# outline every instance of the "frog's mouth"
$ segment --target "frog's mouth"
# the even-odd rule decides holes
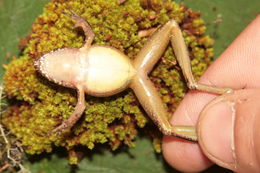
[[[42,61],[41,63],[42,59],[41,61],[42,57],[40,57],[40,58],[34,61],[33,64],[36,70],[36,71],[45,76],[42,72],[43,71],[42,68]]]
[[[43,66],[43,62],[41,62],[45,59],[43,57],[45,56],[41,56],[39,59],[35,60],[33,64],[37,72],[38,72],[45,77],[47,77],[48,78],[47,72],[46,74],[44,71]]]

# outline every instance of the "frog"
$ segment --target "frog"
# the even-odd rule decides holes
[[[77,103],[69,118],[64,120],[61,124],[50,131],[50,134],[56,133],[61,134],[67,129],[71,129],[79,120],[86,108],[85,101],[85,94],[97,97],[108,97],[119,93],[128,88],[132,89],[137,99],[142,107],[150,118],[157,126],[161,132],[165,135],[175,136],[190,141],[197,141],[197,134],[196,125],[172,125],[169,120],[169,114],[155,86],[149,78],[149,74],[153,69],[165,51],[168,45],[171,44],[178,63],[189,89],[218,94],[230,93],[234,90],[230,88],[213,86],[198,83],[193,76],[191,66],[189,54],[182,32],[178,23],[173,19],[171,19],[153,33],[133,60],[128,57],[122,51],[110,46],[93,44],[95,35],[89,23],[84,18],[72,11],[70,13],[64,13],[76,22],[74,28],[81,28],[84,32],[85,38],[83,46],[79,48],[62,48],[47,53],[34,61],[34,65],[37,71],[43,76],[49,80],[59,85],[77,90]]]

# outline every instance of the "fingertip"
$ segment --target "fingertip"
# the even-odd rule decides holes
[[[204,156],[198,144],[198,143],[188,141],[171,136],[164,136],[163,141],[163,154],[166,160],[170,165],[176,169],[180,170],[182,172],[199,172],[204,170],[213,164]],[[181,103],[178,107],[170,121],[174,125],[195,125],[197,121],[200,111],[204,108],[202,107],[216,96],[208,93],[204,93],[197,91],[189,91],[185,96]]]
[[[199,172],[204,170],[211,166],[212,164],[203,154],[200,149],[197,143],[193,142],[186,141],[175,137],[169,136],[164,136],[163,141],[163,146],[162,144],[163,150],[163,154],[165,159],[169,165],[182,172]]]
[[[207,71],[201,78],[200,83],[216,86],[225,87],[229,87],[233,89],[250,88],[259,88],[260,84],[258,76],[259,76],[259,63],[260,65],[259,56],[259,38],[260,32],[259,28],[260,24],[260,15],[258,15],[254,21],[240,35],[222,55]],[[163,154],[166,160],[170,165],[183,172],[199,172],[209,167],[211,163],[203,154],[198,145],[199,144],[190,143],[174,137],[165,136],[163,140]],[[187,94],[176,111],[171,121],[173,125],[192,125],[196,124],[200,113],[204,106],[217,96],[216,95],[205,93],[200,93],[192,91]],[[260,150],[258,150],[259,154]]]
[[[192,90],[190,90],[185,96],[178,107],[178,108],[174,113],[174,114],[170,120],[171,124],[176,125],[194,125],[196,124],[200,113],[204,106],[210,101],[216,97],[216,95],[198,91]]]
[[[245,89],[243,90],[238,90],[231,94],[224,95],[217,98],[206,106],[201,115],[198,124],[199,143],[205,155],[216,164],[222,167],[238,172],[259,172],[260,168],[260,160],[258,147],[260,143],[259,133],[260,125],[260,115],[259,105],[260,101],[260,89]]]
[[[233,132],[235,111],[234,110],[234,103],[223,99],[224,96],[219,96],[215,100],[211,102],[205,107],[200,116],[197,127],[198,137],[199,142],[200,146],[209,159],[223,167],[230,169],[234,169],[234,157],[233,151],[234,153],[233,141]]]

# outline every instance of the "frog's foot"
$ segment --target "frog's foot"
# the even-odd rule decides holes
[[[64,120],[66,121],[63,121],[63,123],[54,129],[49,132],[48,131],[48,136],[53,135],[51,134],[55,134],[59,135],[65,131],[67,129],[71,128],[72,127],[69,121],[68,120]]]
[[[76,23],[74,27],[76,28],[77,27],[83,27],[81,26],[85,25],[86,22],[84,18],[80,16],[72,10],[67,10],[70,11],[71,14],[64,12],[62,13],[68,16],[74,20],[76,21]]]
[[[72,10],[70,9],[65,9],[71,13],[68,13],[64,11],[63,10],[63,14],[64,14],[75,20],[80,19],[78,18],[82,18],[82,17]]]
[[[196,126],[182,126],[178,125],[180,126],[172,126],[171,133],[170,135],[176,136],[189,141],[197,142],[198,140],[196,128]]]
[[[62,124],[57,127],[53,130],[49,132],[49,135],[56,133],[61,134],[64,130],[69,129],[79,120],[82,114],[85,109],[85,101],[84,88],[79,85],[75,88],[77,88],[78,97],[78,101],[73,113],[71,114],[69,118],[63,121]]]
[[[74,28],[81,27],[83,29],[85,36],[85,46],[84,44],[83,48],[88,48],[91,44],[92,43],[95,36],[94,32],[92,31],[91,27],[87,21],[82,17],[77,14],[72,10],[67,9],[69,10],[67,11],[70,11],[71,14],[64,12],[63,13],[71,18],[76,21],[76,25],[75,23]]]
[[[192,82],[188,82],[188,87],[189,89],[198,90],[211,93],[220,94],[228,94],[233,93],[233,89],[229,88],[219,87],[206,85],[198,83],[195,81],[190,81]]]

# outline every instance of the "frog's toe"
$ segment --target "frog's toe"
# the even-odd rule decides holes
[[[53,134],[61,135],[61,133],[62,133],[69,127],[67,121],[64,121],[63,123],[54,129],[49,132],[48,133],[47,135],[49,136]]]

